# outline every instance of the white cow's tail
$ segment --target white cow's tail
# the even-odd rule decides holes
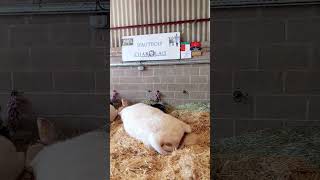
[[[191,133],[192,131],[191,126],[183,122],[184,129],[186,133]]]

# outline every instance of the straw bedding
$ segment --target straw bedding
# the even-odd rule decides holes
[[[298,128],[266,129],[254,132],[250,132],[233,138],[225,138],[214,147],[217,166],[217,179],[238,180],[257,179],[266,180],[270,179],[283,180],[320,180],[320,128],[303,128]]]
[[[148,180],[155,179],[210,179],[210,123],[209,112],[201,111],[179,110],[175,110],[170,114],[191,125],[193,132],[189,135],[185,136],[180,148],[171,154],[166,156],[158,154],[153,150],[147,148],[141,143],[130,137],[125,132],[121,120],[118,119],[111,124],[110,141],[110,161],[111,159],[110,179],[114,180],[123,179],[144,179]]]
[[[243,157],[239,158],[226,157],[222,157],[218,154],[217,163],[218,168],[216,169],[217,175],[215,179],[220,180],[257,180],[255,179],[264,180],[320,180],[320,172],[315,167],[308,163],[303,159],[295,157],[277,156],[262,157],[252,156]]]
[[[293,128],[291,129],[267,129],[246,134],[232,138],[225,138],[213,147],[215,174],[212,178],[220,180],[320,180],[320,128]],[[111,124],[110,139],[111,179],[115,180],[122,179],[210,179],[210,127],[209,106],[204,104],[187,104],[175,108],[170,114],[191,125],[194,132],[185,137],[180,148],[169,155],[165,156],[157,154],[156,152],[147,148],[141,143],[130,137],[125,133],[120,119],[118,119]]]

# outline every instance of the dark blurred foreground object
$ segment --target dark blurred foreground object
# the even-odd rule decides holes
[[[0,130],[0,135],[5,137],[10,140],[11,140],[10,133],[9,129],[8,128],[1,125]]]
[[[5,127],[2,119],[0,116],[0,135],[5,137],[9,139],[10,139],[10,134],[9,130],[6,126]],[[1,111],[1,106],[0,108],[0,113]]]
[[[19,177],[18,180],[35,180],[35,178],[32,170],[30,168],[30,170],[26,168],[24,170]]]
[[[121,105],[121,98],[119,94],[116,90],[113,90],[112,96],[110,100],[110,104],[113,105],[116,109],[120,107]]]
[[[30,120],[29,124],[31,123],[33,116],[31,102],[26,98],[22,95],[22,93],[15,90],[13,90],[9,99],[7,106],[8,107],[7,116],[8,116],[7,123],[10,134],[10,136],[14,136],[19,128],[20,128],[23,122],[24,121],[28,121]]]
[[[168,113],[167,108],[161,100],[161,94],[159,90],[158,90],[154,93],[151,92],[153,91],[149,91],[150,95],[149,93],[148,100],[144,101],[143,103],[147,104],[151,106],[159,109],[165,113]]]
[[[157,108],[166,113],[166,107],[163,105],[158,103],[156,104],[151,104],[151,106]]]
[[[148,89],[147,100],[151,102],[157,103],[161,102],[161,94],[159,90],[158,90],[154,93],[153,91],[149,90]]]

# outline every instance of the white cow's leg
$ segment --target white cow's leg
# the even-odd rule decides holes
[[[167,151],[166,153],[166,151],[162,149],[160,140],[159,136],[150,134],[148,138],[151,146],[159,153],[163,155],[169,154],[168,153]]]

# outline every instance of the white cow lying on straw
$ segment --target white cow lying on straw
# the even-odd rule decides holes
[[[122,100],[122,104],[123,106],[118,109],[120,115],[123,122],[125,131],[132,137],[137,139],[143,142],[147,147],[155,149],[159,153],[164,155],[169,153],[178,148],[181,141],[185,133],[191,133],[191,128],[189,125],[170,115],[165,113],[158,109],[142,103],[135,104],[128,107],[128,102]]]

